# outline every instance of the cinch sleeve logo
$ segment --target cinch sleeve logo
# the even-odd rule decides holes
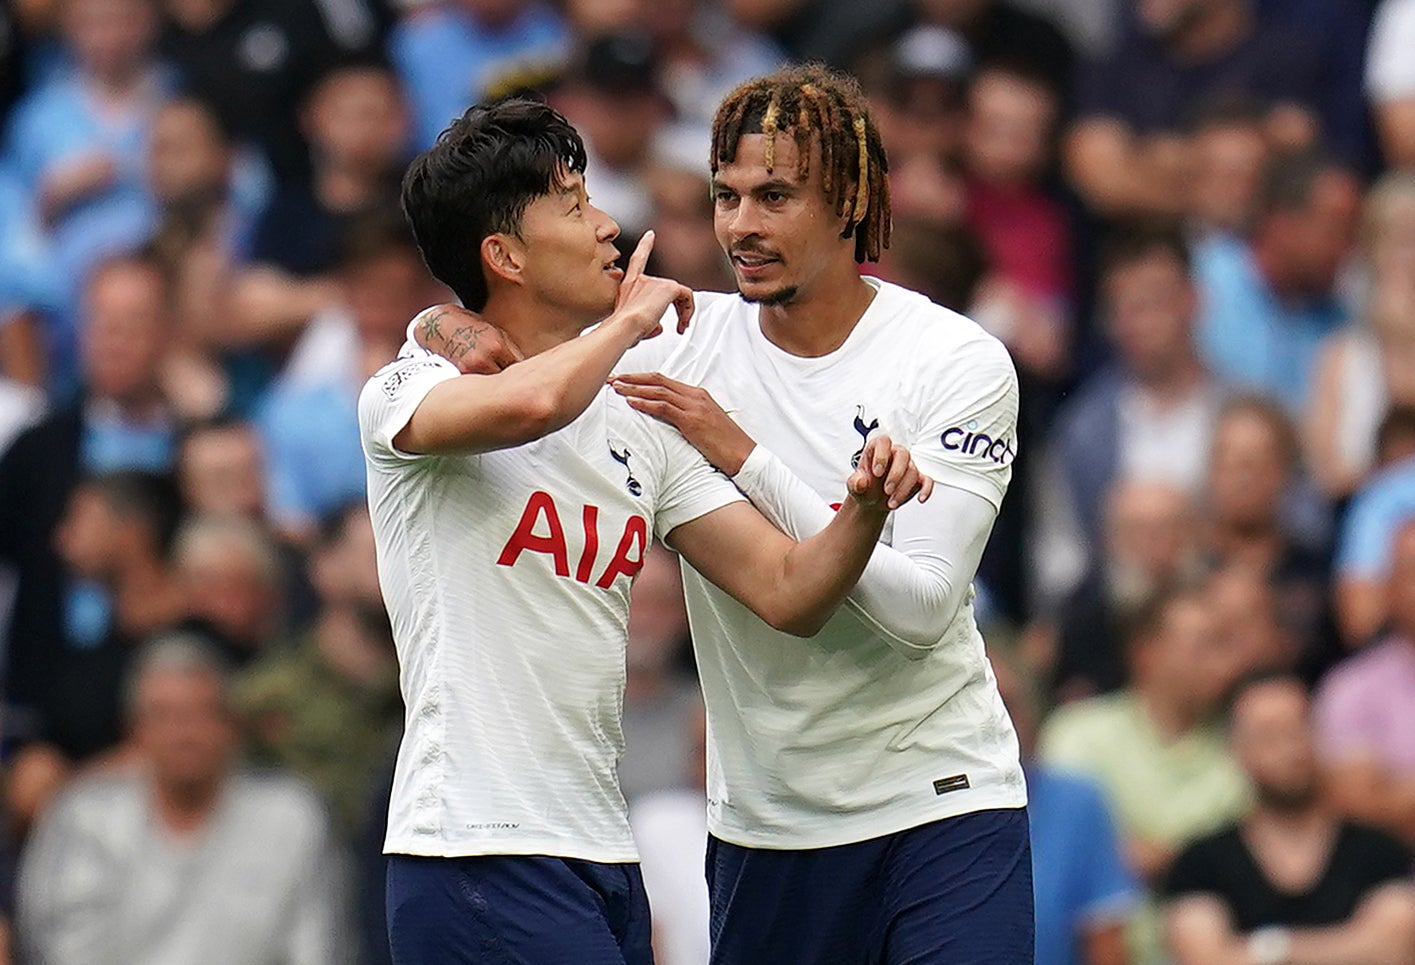
[[[1016,457],[1015,449],[1010,441],[1001,437],[996,438],[977,431],[978,424],[976,420],[972,420],[964,427],[950,427],[943,432],[940,438],[943,449],[989,460],[999,465],[1006,465]]]

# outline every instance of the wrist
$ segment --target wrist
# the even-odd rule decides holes
[[[1246,945],[1247,954],[1253,965],[1284,965],[1289,961],[1292,949],[1292,936],[1288,929],[1276,925],[1255,930],[1248,937]]]

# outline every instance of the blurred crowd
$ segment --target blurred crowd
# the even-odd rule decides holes
[[[470,102],[515,92],[543,93],[586,137],[589,192],[622,225],[621,250],[655,228],[654,271],[707,291],[733,285],[712,231],[706,155],[715,105],[736,83],[792,60],[822,60],[859,76],[890,155],[895,240],[873,271],[971,316],[1010,347],[1024,392],[1015,477],[978,579],[978,611],[1029,767],[1041,963],[1415,963],[1415,168],[1415,0],[97,0],[0,0],[0,627],[4,642],[0,964],[383,963],[381,817],[401,722],[396,662],[377,582],[354,403],[364,379],[394,355],[413,314],[450,296],[427,275],[396,204],[403,166]],[[657,548],[634,588],[622,779],[643,854],[662,963],[700,965],[706,958],[702,721],[675,559]]]

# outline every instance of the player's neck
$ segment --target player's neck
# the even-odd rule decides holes
[[[783,305],[761,305],[759,312],[759,323],[766,338],[787,353],[802,357],[820,357],[830,354],[844,343],[875,297],[876,289],[864,281],[854,270],[847,274],[842,272],[814,287],[811,293]]]
[[[572,317],[562,310],[521,297],[518,289],[493,292],[481,314],[486,321],[506,334],[525,357],[529,358],[569,341],[596,321]]]

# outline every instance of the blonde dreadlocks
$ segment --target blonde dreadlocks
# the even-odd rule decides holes
[[[768,172],[774,167],[777,134],[790,133],[799,151],[797,177],[804,181],[809,173],[813,138],[819,143],[823,188],[837,215],[847,220],[841,237],[856,237],[855,261],[877,261],[890,240],[890,199],[887,158],[876,127],[867,110],[863,93],[856,80],[817,64],[789,67],[741,85],[729,95],[718,110],[713,124],[711,170],[715,175],[721,163],[732,163],[742,136],[759,132],[766,136],[765,161]]]

